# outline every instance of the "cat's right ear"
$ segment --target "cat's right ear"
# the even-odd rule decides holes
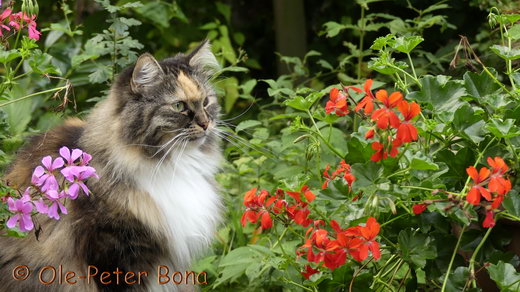
[[[131,85],[132,91],[137,92],[149,86],[155,85],[163,79],[164,73],[160,65],[154,57],[150,53],[145,53],[139,57],[137,61],[132,74]]]

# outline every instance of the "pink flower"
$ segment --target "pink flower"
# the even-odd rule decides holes
[[[18,225],[20,231],[25,232],[32,230],[34,226],[31,216],[31,214],[33,207],[30,201],[30,197],[24,195],[21,199],[15,200],[12,198],[8,198],[8,204],[9,210],[16,214],[9,218],[6,223],[7,227],[11,229]]]
[[[60,148],[59,152],[61,156],[66,161],[68,166],[74,165],[75,161],[82,156],[83,152],[82,150],[78,149],[73,149],[71,153],[71,151],[68,147],[64,146]]]
[[[94,177],[99,178],[96,173],[94,168],[89,166],[70,166],[61,170],[61,172],[68,181],[72,183],[66,192],[68,196],[72,199],[76,199],[79,194],[79,189],[81,188],[85,194],[85,195],[89,196],[89,188],[85,185],[84,181],[89,178]]]
[[[63,158],[59,157],[53,161],[51,156],[47,156],[42,159],[42,163],[45,168],[41,166],[36,167],[33,173],[32,179],[32,183],[40,187],[42,192],[45,192],[49,190],[58,190],[59,186],[57,181],[53,173],[54,170],[61,168],[64,164]]]
[[[58,213],[58,207],[62,214],[68,214],[68,211],[60,200],[61,199],[66,197],[67,196],[63,190],[59,194],[56,190],[52,190],[46,193],[48,199],[52,202],[50,206],[49,205],[47,214],[49,218],[52,218],[59,221],[60,217]]]

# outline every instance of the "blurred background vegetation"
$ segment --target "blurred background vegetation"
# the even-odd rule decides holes
[[[204,1],[200,0],[180,1],[151,0],[131,1],[88,0],[66,1],[40,0],[37,24],[43,34],[36,47],[31,47],[32,55],[23,60],[20,75],[10,76],[6,64],[10,42],[0,53],[3,83],[7,86],[0,97],[0,167],[3,171],[28,136],[43,132],[69,116],[84,117],[95,104],[106,95],[114,77],[123,68],[133,63],[140,53],[150,52],[160,59],[189,50],[206,38],[211,40],[214,52],[224,68],[214,83],[220,92],[224,121],[228,123],[234,138],[224,147],[228,162],[219,178],[228,207],[229,224],[221,229],[213,253],[199,262],[197,269],[209,272],[210,288],[279,287],[276,269],[271,276],[263,279],[257,270],[225,270],[226,262],[220,260],[233,249],[256,241],[253,228],[249,225],[243,232],[239,222],[243,192],[253,185],[276,187],[278,179],[289,177],[292,170],[297,174],[302,164],[308,167],[306,158],[313,155],[313,142],[292,143],[298,136],[288,128],[285,118],[298,116],[282,104],[284,100],[306,90],[321,90],[339,83],[346,85],[362,84],[366,78],[377,78],[376,88],[386,81],[387,88],[397,81],[382,73],[377,61],[378,51],[370,48],[377,38],[391,33],[397,36],[422,36],[424,40],[411,57],[418,75],[440,74],[460,77],[467,69],[476,71],[474,60],[462,54],[454,56],[463,35],[484,63],[493,65],[503,73],[503,63],[488,49],[500,39],[499,29],[489,29],[487,17],[492,7],[498,7],[503,13],[520,11],[518,0],[399,0],[395,1],[363,0],[349,1],[327,0],[320,1],[302,0],[247,1],[241,0]],[[14,102],[18,98],[33,93],[61,87],[68,89],[34,96]],[[268,158],[283,151],[283,164]],[[407,54],[394,52],[395,61],[408,60]],[[330,143],[343,143],[341,130],[333,129],[339,133]],[[2,9],[12,4],[18,8],[21,3],[4,1]],[[298,275],[298,271],[288,268],[286,272]],[[250,281],[236,281],[245,275]]]

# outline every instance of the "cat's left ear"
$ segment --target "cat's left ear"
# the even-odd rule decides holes
[[[195,68],[200,71],[201,71],[211,77],[218,71],[220,70],[220,65],[211,50],[211,46],[208,40],[204,40],[201,44],[194,49],[187,57],[190,66]]]
[[[145,53],[139,57],[134,68],[132,75],[131,83],[131,87],[134,92],[137,92],[144,88],[155,85],[163,79],[164,73],[160,65],[154,57],[150,53]]]

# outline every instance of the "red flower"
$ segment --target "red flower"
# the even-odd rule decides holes
[[[372,93],[371,89],[373,81],[371,79],[367,79],[364,85],[364,90],[366,94],[366,96],[356,105],[355,110],[357,112],[361,109],[363,109],[365,114],[370,114],[373,110],[374,106],[373,102],[374,96]],[[358,92],[362,92],[359,88],[351,87],[346,87],[352,89]]]
[[[374,112],[371,117],[373,121],[377,121],[377,126],[381,129],[386,129],[390,126],[396,129],[399,127],[400,121],[399,119],[393,110],[390,110],[394,107],[400,102],[402,98],[402,94],[399,92],[393,92],[388,98],[388,94],[386,90],[380,90],[376,92],[376,98],[383,103],[385,107],[379,109]]]
[[[372,148],[372,149],[377,151],[376,153],[372,155],[370,159],[375,162],[379,161],[383,159],[386,159],[388,156],[387,152],[384,149],[384,145],[379,142],[375,141],[377,142],[373,142],[371,146]]]
[[[426,210],[428,205],[426,204],[417,204],[412,207],[412,209],[414,214],[416,215],[420,214]]]
[[[330,92],[330,98],[325,107],[326,113],[329,114],[333,112],[335,112],[336,115],[340,116],[344,116],[349,113],[347,105],[347,101],[346,97],[347,96],[342,93],[337,88],[333,88]]]
[[[506,179],[500,176],[495,176],[493,175],[490,179],[488,186],[490,192],[496,193],[499,195],[504,195],[508,193],[511,189],[512,188],[511,183],[509,179]]]
[[[410,122],[410,120],[420,113],[420,109],[419,105],[414,102],[410,103],[403,100],[398,105],[399,111],[403,114],[404,120],[399,126],[397,132],[397,136],[395,136],[405,143],[414,141],[418,139],[418,135],[417,130]]]
[[[507,169],[509,169],[507,165],[501,157],[497,157],[493,158],[489,157],[487,159],[488,164],[492,167],[493,173],[498,173],[503,174],[509,170]]]
[[[330,168],[330,165],[328,165],[323,173],[324,178],[325,176],[325,181],[322,186],[322,190],[323,189],[327,188],[329,182],[337,177],[341,175],[349,186],[350,188],[352,184],[356,179],[352,174],[350,165],[348,164],[343,160],[342,160],[339,167],[338,167],[330,176],[328,172]]]
[[[263,230],[268,229],[272,227],[272,220],[270,216],[269,212],[265,211],[263,211],[261,218],[261,226]]]
[[[478,173],[474,166],[471,166],[466,169],[467,174],[473,179],[474,185],[470,190],[466,198],[469,203],[475,205],[479,205],[482,195],[486,200],[491,201],[492,199],[490,192],[485,188],[481,184],[488,178],[490,174],[490,170],[484,167],[482,167]]]
[[[485,228],[489,228],[495,226],[495,222],[494,217],[493,219],[494,213],[491,211],[487,211],[486,214],[486,216],[483,222],[482,226]]]
[[[378,242],[375,241],[375,238],[378,234],[380,230],[380,226],[377,222],[375,218],[369,217],[364,227],[360,226],[353,227],[346,230],[345,233],[346,236],[359,236],[362,240],[361,242],[354,240],[350,243],[353,248],[349,251],[353,258],[359,261],[362,261],[368,257],[368,251],[371,251],[374,258],[379,259],[381,255]]]
[[[389,154],[391,157],[395,157],[398,153],[398,147],[402,145],[402,141],[397,138],[391,142],[391,147],[389,153],[386,148],[385,150],[385,145],[380,143],[381,142],[373,142],[371,146],[373,150],[374,150],[378,151],[372,155],[370,159],[375,162],[385,159],[387,159]],[[387,138],[391,139],[391,136]]]
[[[257,193],[257,188],[252,188],[245,194],[243,203],[247,208],[242,216],[241,221],[242,226],[246,225],[248,221],[252,223],[256,223],[260,217],[261,219],[261,225],[262,229],[268,229],[272,227],[272,220],[269,213],[267,209],[277,198],[273,196],[269,198],[266,203],[266,198],[270,195],[266,190],[262,190],[258,196]]]
[[[370,139],[374,137],[375,132],[374,129],[370,129],[370,130],[366,132],[365,137],[366,139]]]
[[[308,265],[305,266],[305,271],[300,273],[308,280],[309,280],[311,275],[315,274],[319,272],[319,270],[315,269],[314,269]]]

